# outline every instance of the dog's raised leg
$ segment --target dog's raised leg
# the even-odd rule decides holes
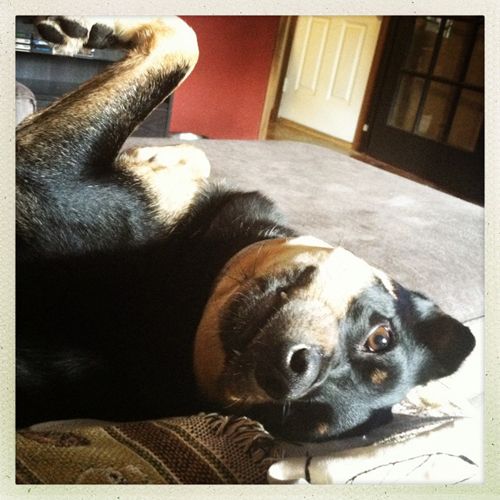
[[[123,143],[137,125],[169,94],[184,80],[193,68],[198,58],[198,49],[195,33],[180,18],[105,18],[76,20],[56,17],[39,20],[39,31],[52,41],[75,52],[82,46],[102,48],[107,47],[125,48],[128,52],[125,58],[46,109],[21,124],[17,131],[17,169],[22,171],[26,168],[34,168],[76,170],[97,168],[101,169],[110,166]]]
[[[208,175],[206,158],[187,148],[154,154],[155,162],[146,154],[125,153],[116,157],[125,140],[136,126],[170,93],[187,77],[197,61],[198,51],[195,33],[179,18],[72,19],[56,17],[38,20],[39,30],[60,49],[76,52],[82,47],[121,47],[128,51],[125,58],[49,107],[24,121],[16,130],[16,200],[17,254],[21,260],[36,255],[60,255],[132,245],[146,241],[175,221],[179,213],[190,203],[198,188],[200,179]]]

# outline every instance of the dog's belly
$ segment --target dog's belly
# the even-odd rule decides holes
[[[17,279],[17,383],[18,413],[21,417],[20,425],[42,420],[76,417],[123,419],[146,418],[175,414],[190,409],[196,400],[194,379],[192,374],[191,345],[198,318],[203,307],[203,293],[192,293],[189,302],[181,299],[182,293],[177,286],[178,274],[170,269],[167,262],[135,253],[124,257],[83,258],[24,266]]]

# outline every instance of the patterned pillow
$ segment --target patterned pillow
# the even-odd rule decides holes
[[[16,482],[26,484],[244,484],[266,483],[267,470],[282,454],[276,442],[258,423],[243,417],[230,417],[213,414],[200,414],[195,416],[179,417],[150,421],[122,423],[102,423],[64,422],[41,425],[17,431]]]

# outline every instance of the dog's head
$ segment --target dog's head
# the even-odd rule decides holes
[[[243,249],[228,262],[217,281],[197,331],[194,358],[197,381],[204,396],[226,411],[245,414],[258,419],[271,431],[286,438],[302,440],[319,440],[346,433],[367,421],[380,411],[400,401],[413,386],[453,373],[474,347],[474,338],[468,328],[444,313],[433,303],[421,294],[407,290],[343,248],[333,248],[315,237],[261,241]]]

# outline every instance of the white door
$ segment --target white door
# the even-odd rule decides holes
[[[353,140],[380,27],[381,21],[377,16],[354,16],[316,17],[299,17],[294,38],[278,116],[349,142]]]

